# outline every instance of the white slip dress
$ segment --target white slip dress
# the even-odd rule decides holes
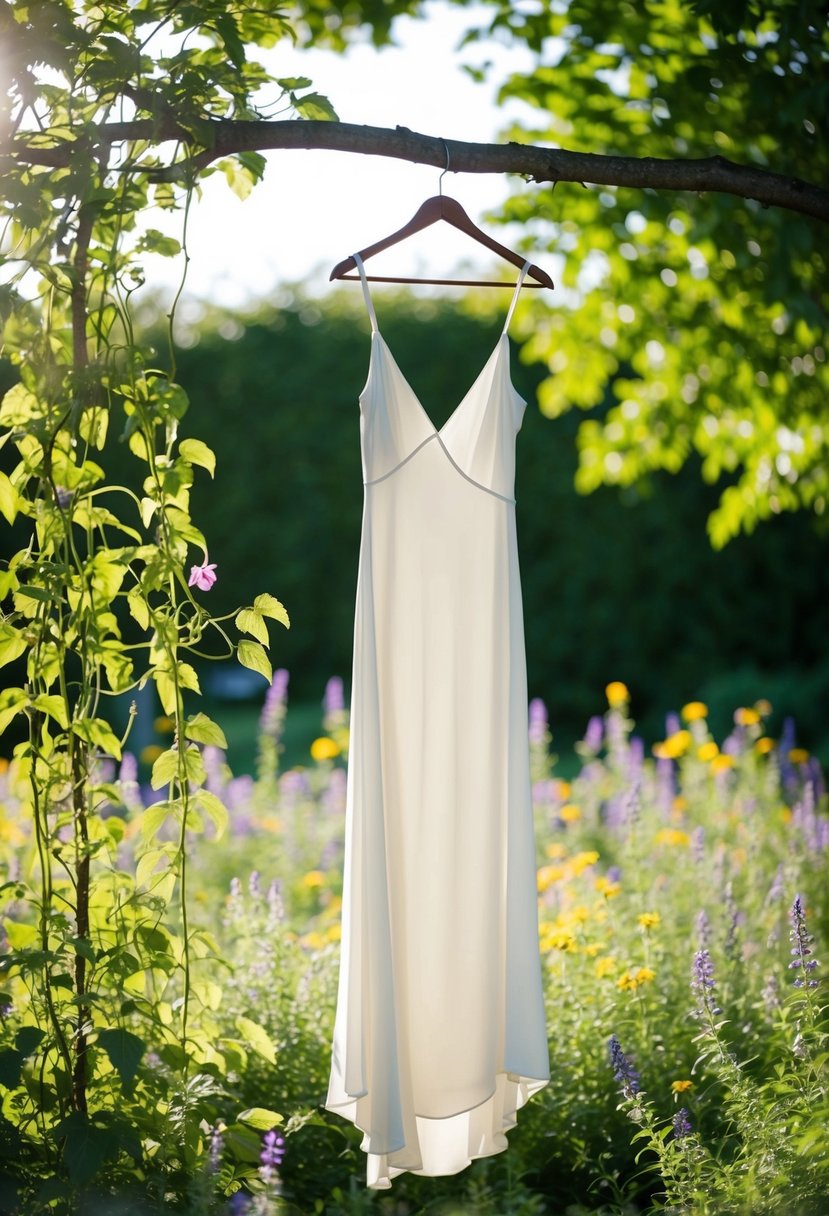
[[[442,428],[437,430],[401,372],[379,331],[362,261],[355,256],[372,325],[370,371],[359,401],[364,502],[355,609],[339,979],[326,1107],[362,1129],[368,1188],[385,1189],[403,1171],[430,1176],[455,1174],[476,1159],[504,1151],[519,1108],[550,1081],[539,943],[535,847],[529,762],[527,674],[514,499],[515,446],[526,403],[511,385],[508,327],[529,262],[524,264],[498,344],[473,385]]]

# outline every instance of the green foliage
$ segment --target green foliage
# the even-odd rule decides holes
[[[188,919],[188,842],[209,823],[217,838],[228,828],[228,810],[207,786],[203,749],[227,744],[221,728],[203,713],[185,711],[200,689],[193,659],[236,658],[271,679],[268,620],[290,626],[284,606],[269,593],[223,615],[209,612],[200,597],[211,588],[207,541],[190,514],[190,494],[198,476],[214,477],[217,458],[202,439],[181,435],[190,400],[176,377],[172,346],[167,369],[136,338],[130,296],[144,276],[138,260],[144,250],[175,257],[186,250],[186,222],[182,242],[151,229],[129,248],[137,214],[152,202],[187,215],[197,183],[193,157],[212,142],[211,119],[259,117],[255,94],[268,82],[297,112],[335,117],[324,98],[272,82],[246,52],[248,44],[271,45],[290,31],[283,18],[242,4],[104,6],[3,3],[0,14],[10,89],[9,131],[28,135],[43,151],[42,165],[4,156],[2,350],[19,375],[0,400],[0,442],[6,467],[0,480],[0,508],[18,543],[0,571],[0,660],[18,676],[1,694],[0,733],[17,730],[10,772],[28,855],[4,888],[4,1002],[25,1014],[3,1045],[2,1072],[8,1091],[0,1124],[5,1210],[18,1210],[10,1185],[26,1195],[27,1211],[73,1210],[81,1191],[105,1173],[111,1186],[153,1170],[148,1196],[184,1198],[203,1160],[217,1100],[233,1093],[227,1077],[253,1052],[276,1061],[266,1030],[246,1016],[218,1035],[213,1015],[222,992],[205,975],[222,962],[208,930],[191,931]],[[102,775],[109,761],[122,761],[137,709],[123,731],[113,725],[112,700],[151,685],[172,723],[173,740],[153,766],[152,785],[163,797],[128,827],[130,793]],[[147,119],[148,140],[101,149],[93,126],[125,104]],[[253,1126],[217,1185],[229,1196],[250,1171],[250,1147],[267,1111],[239,1114]],[[251,153],[233,159],[232,188],[261,178],[263,159]],[[154,146],[166,125],[166,138],[182,136],[162,184]],[[112,452],[120,447],[132,464],[124,485],[110,478]],[[126,870],[118,855],[129,829],[140,846]],[[169,54],[151,56],[146,44],[166,26]],[[161,1071],[151,1071],[149,1043]]]
[[[571,408],[591,409],[612,392],[614,405],[579,428],[579,490],[639,484],[655,471],[675,472],[696,455],[704,478],[721,490],[708,522],[715,547],[781,512],[805,509],[824,519],[829,505],[829,456],[826,239],[820,222],[730,196],[559,184],[521,192],[504,206],[502,217],[531,225],[533,248],[549,233],[548,247],[563,255],[562,306],[524,329],[526,355],[544,362],[550,375],[539,391],[543,411],[554,418]],[[501,99],[520,99],[534,112],[504,134],[517,141],[543,141],[588,153],[685,158],[720,156],[821,182],[829,169],[826,85],[829,33],[812,8],[774,0],[749,6],[737,3],[688,5],[669,0],[619,4],[572,1],[533,10],[499,5],[488,28],[527,46],[536,56],[532,72],[512,75],[500,88]]]
[[[696,1216],[821,1216],[828,1183],[823,1133],[829,1111],[825,965],[829,923],[824,877],[829,823],[822,773],[807,755],[767,739],[767,705],[740,707],[727,739],[714,738],[702,703],[690,703],[653,758],[642,756],[623,685],[607,688],[610,704],[574,757],[554,758],[544,705],[530,707],[539,922],[551,1069],[550,1084],[521,1109],[506,1151],[440,1179],[400,1175],[390,1194],[365,1190],[361,1130],[323,1107],[329,1074],[340,942],[348,715],[329,695],[317,757],[309,766],[281,772],[276,763],[254,781],[233,777],[215,746],[202,750],[211,790],[233,809],[231,827],[218,849],[215,837],[188,824],[193,941],[200,964],[192,984],[196,1050],[206,1055],[187,1091],[190,1112],[170,1083],[175,1070],[174,1009],[162,987],[145,997],[130,982],[136,964],[120,954],[126,983],[121,1029],[99,1028],[96,1044],[113,1091],[114,1103],[85,1122],[71,1116],[61,1125],[78,1158],[71,1163],[80,1199],[92,1212],[96,1179],[128,1210],[132,1155],[141,1160],[136,1135],[160,1133],[167,1119],[192,1148],[163,1187],[187,1216],[228,1216],[223,1197],[236,1185],[262,1205],[241,1210],[329,1215],[372,1211],[425,1216],[558,1212],[612,1216],[680,1210]],[[45,1035],[31,1023],[31,988],[22,974],[6,978],[0,1036],[0,1074],[18,1103],[30,1091]],[[130,805],[117,857],[118,883],[142,864],[141,828],[156,807],[131,796],[128,774],[109,761],[100,777]],[[0,777],[0,803],[11,831],[0,835],[0,857],[11,864],[28,854],[34,826],[19,795],[18,759]],[[286,715],[284,679],[269,693],[263,717],[261,751],[277,753]],[[156,976],[175,940],[167,914],[136,932],[134,950],[153,951]],[[265,1187],[259,1157],[264,1132],[282,1133],[286,1150],[277,1189]],[[38,1188],[38,1146],[27,1137],[16,1147],[15,1170],[27,1199]],[[138,1186],[148,1215],[166,1209],[160,1198],[158,1155],[170,1152],[168,1131]],[[100,961],[113,938],[107,926],[95,925],[83,949]],[[13,887],[2,892],[19,928],[29,928]],[[628,1063],[627,1080],[607,1051],[614,1035]]]
[[[753,535],[734,538],[725,553],[713,552],[705,534],[705,518],[716,503],[716,492],[702,482],[695,456],[677,475],[651,474],[647,484],[619,490],[602,486],[586,497],[576,493],[578,410],[549,421],[535,404],[542,369],[513,354],[512,376],[528,405],[517,441],[517,517],[530,689],[554,705],[560,739],[579,737],[608,671],[635,687],[637,720],[651,739],[661,731],[663,707],[678,695],[702,694],[711,705],[717,729],[725,729],[734,702],[768,696],[775,708],[774,731],[793,713],[806,742],[829,756],[822,706],[829,692],[822,606],[829,589],[828,543],[804,517],[778,516]],[[299,293],[278,312],[264,301],[239,314],[210,309],[188,327],[182,326],[178,370],[207,443],[223,456],[214,482],[198,481],[191,498],[225,577],[210,593],[221,612],[230,611],[237,595],[250,603],[267,570],[279,570],[281,596],[292,616],[292,628],[283,640],[280,663],[291,670],[293,701],[318,702],[318,690],[332,671],[349,676],[362,495],[357,398],[366,376],[369,336],[360,287],[345,285],[326,299],[308,299]],[[440,426],[472,382],[503,324],[503,300],[470,292],[460,301],[425,299],[378,289],[381,324],[398,361]],[[519,303],[518,324],[536,322],[543,307],[537,292]],[[240,407],[248,443],[236,443]],[[157,346],[161,334],[154,327],[145,340]],[[123,478],[128,475],[128,454],[122,454]]]

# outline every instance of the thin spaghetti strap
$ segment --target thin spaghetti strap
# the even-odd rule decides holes
[[[372,328],[372,332],[378,332],[377,318],[369,290],[363,262],[358,254],[354,252],[353,257],[361,278],[364,297],[371,321]]]
[[[521,287],[528,270],[531,264],[530,261],[525,261],[520,273],[512,300],[510,305],[502,332],[506,334],[516,305]]]

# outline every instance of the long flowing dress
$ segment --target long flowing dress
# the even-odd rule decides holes
[[[371,367],[359,402],[364,501],[355,611],[339,980],[326,1107],[362,1129],[369,1188],[386,1189],[402,1171],[431,1176],[457,1173],[476,1159],[508,1149],[506,1132],[517,1125],[516,1111],[550,1081],[539,944],[535,852],[529,761],[526,657],[515,517],[515,444],[526,404],[511,385],[507,329],[529,262],[523,267],[499,342],[474,384],[440,431],[435,428],[380,335],[363,265],[356,258],[372,326]]]

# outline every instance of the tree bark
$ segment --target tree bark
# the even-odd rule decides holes
[[[99,124],[91,137],[84,134],[78,142],[41,147],[42,136],[33,141],[22,136],[0,145],[0,156],[10,156],[25,162],[56,166],[68,164],[79,143],[106,144],[121,141],[147,140],[156,143],[174,139],[202,145],[190,164],[199,169],[222,157],[245,151],[281,149],[321,149],[389,157],[429,165],[459,173],[515,173],[539,183],[564,181],[657,190],[726,193],[753,200],[765,207],[781,207],[829,223],[829,190],[795,177],[737,163],[720,156],[697,159],[669,159],[585,153],[519,143],[485,144],[448,140],[398,127],[391,129],[330,121],[268,121],[204,120],[192,129],[181,125],[168,113],[161,118]],[[179,180],[185,166],[176,164],[153,171],[134,166],[136,171],[150,172],[154,180]]]

